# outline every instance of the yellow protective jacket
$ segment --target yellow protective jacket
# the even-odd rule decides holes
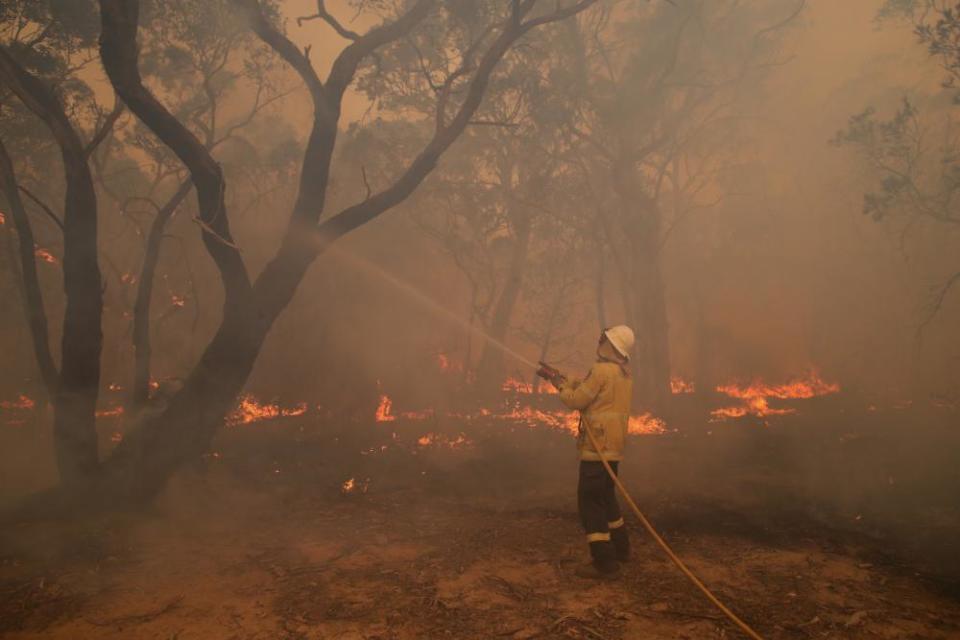
[[[581,460],[598,461],[600,457],[583,429],[589,428],[600,446],[606,459],[613,461],[622,460],[631,408],[632,380],[617,363],[602,360],[595,363],[588,374],[582,381],[574,380],[564,383],[560,389],[560,399],[567,407],[581,411],[581,419],[578,437],[578,448]]]

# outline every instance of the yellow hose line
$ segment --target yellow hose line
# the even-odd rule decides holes
[[[761,636],[727,607],[702,583],[676,554],[658,533],[641,511],[609,464],[597,442],[595,437],[587,424],[581,422],[581,427],[585,430],[604,467],[620,493],[632,509],[644,527],[668,556],[684,574],[717,608],[749,637],[754,640],[764,640]]]

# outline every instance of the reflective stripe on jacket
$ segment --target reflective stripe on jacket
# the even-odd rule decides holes
[[[628,427],[632,394],[632,379],[626,375],[618,364],[606,361],[599,361],[594,364],[584,380],[573,380],[564,384],[560,390],[560,399],[567,407],[581,411],[580,430],[578,436],[578,448],[581,460],[595,461],[601,459],[584,430],[589,427],[607,459],[613,461],[622,459]]]

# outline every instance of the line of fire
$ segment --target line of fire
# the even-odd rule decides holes
[[[1,0],[0,16],[0,637],[13,639],[357,640],[960,639],[960,3],[939,0]]]

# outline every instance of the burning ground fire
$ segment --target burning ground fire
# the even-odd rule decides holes
[[[510,410],[498,411],[483,408],[471,414],[453,414],[449,416],[469,420],[481,418],[521,424],[530,428],[545,427],[577,434],[579,426],[579,413],[574,411],[548,411],[529,406],[521,406],[515,404]],[[398,417],[406,420],[415,421],[434,416],[434,412],[430,410],[418,412],[404,412],[397,415],[392,414],[392,401],[388,396],[381,394],[379,404],[375,413],[376,421],[382,423],[395,421]],[[663,433],[667,430],[665,423],[660,419],[647,413],[630,417],[628,431],[632,435],[647,435]],[[532,385],[524,386],[514,380],[508,380],[504,385],[504,389],[513,390],[520,394],[532,393]],[[419,440],[422,447],[434,442],[425,436]],[[464,444],[458,440],[446,445],[455,447]]]
[[[817,374],[812,372],[804,379],[796,379],[783,385],[770,385],[764,382],[756,381],[744,387],[735,383],[718,386],[716,391],[741,401],[739,405],[716,409],[711,412],[712,420],[718,420],[743,417],[747,415],[762,417],[795,413],[797,409],[789,408],[777,408],[769,406],[769,399],[807,399],[837,393],[840,389],[839,385],[825,382]]]
[[[307,403],[302,403],[289,408],[284,408],[275,403],[262,403],[251,395],[245,394],[240,397],[237,408],[227,416],[225,422],[227,426],[235,426],[283,417],[293,417],[302,415],[307,412]]]
[[[735,383],[717,386],[718,392],[737,400],[738,404],[715,409],[710,413],[712,421],[735,419],[747,416],[764,417],[796,413],[796,408],[770,406],[770,400],[789,400],[814,398],[839,392],[839,385],[826,382],[814,372],[803,378],[797,378],[785,384],[769,384],[758,380],[746,385]],[[516,400],[497,410],[484,408],[466,414],[449,413],[446,417],[469,421],[484,420],[535,428],[546,428],[577,434],[579,426],[579,412],[541,409],[522,402],[520,398],[537,394],[557,394],[552,385],[537,385],[509,377],[502,385],[502,390],[515,396]],[[225,418],[225,425],[232,427],[283,418],[301,416],[308,412],[308,404],[302,403],[285,407],[275,402],[263,402],[248,393],[240,397],[236,408]],[[437,419],[437,413],[433,409],[395,412],[391,398],[381,392],[374,416],[376,423],[390,423],[400,420],[414,423]],[[463,433],[453,436],[431,431],[416,437],[416,447],[456,449],[473,445],[472,441]],[[628,430],[630,435],[654,435],[666,433],[668,429],[663,420],[648,413],[630,416]],[[35,408],[36,402],[23,393],[15,399],[0,401],[0,410],[13,414],[6,421],[10,426],[26,423],[22,416]],[[124,405],[117,403],[97,410],[96,417],[103,419],[119,418],[124,415]],[[677,377],[670,380],[673,394],[688,394],[694,391],[693,384]],[[457,367],[445,358],[438,358],[438,364],[446,371]],[[122,392],[122,386],[114,384],[109,386],[111,392]]]

